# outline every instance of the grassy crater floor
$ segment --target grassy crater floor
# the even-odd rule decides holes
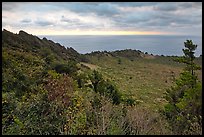
[[[135,99],[137,103],[149,109],[156,111],[163,107],[166,102],[164,98],[165,93],[166,89],[170,88],[173,84],[173,80],[178,77],[180,73],[184,67],[184,65],[173,61],[170,57],[166,57],[144,58],[137,58],[133,60],[126,58],[121,57],[101,56],[103,57],[90,56],[89,58],[91,61],[92,65],[85,65],[92,66],[103,74],[107,79],[111,79],[123,94],[130,95]],[[201,80],[202,71],[198,71],[197,74],[200,80]],[[120,57],[120,62],[119,60]]]

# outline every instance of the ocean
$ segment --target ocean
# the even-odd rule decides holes
[[[183,55],[182,49],[184,48],[184,42],[188,39],[192,39],[194,44],[198,45],[197,50],[196,48],[195,55],[199,57],[202,53],[202,37],[194,36],[183,36],[151,35],[98,35],[41,35],[37,37],[41,37],[40,38],[46,37],[46,38],[62,45],[66,47],[71,47],[73,48],[80,53],[85,54],[85,53],[89,53],[93,51],[111,51],[127,49],[134,49],[139,50],[143,52],[148,52],[149,54],[160,55],[170,55],[168,56],[176,55],[178,56]]]

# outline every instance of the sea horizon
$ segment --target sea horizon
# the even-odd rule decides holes
[[[81,54],[92,53],[90,52],[99,51],[111,51],[129,49],[135,50],[139,50],[143,52],[148,52],[146,53],[156,55],[173,56],[179,56],[183,55],[184,42],[188,39],[192,40],[194,44],[198,45],[198,46],[195,52],[195,56],[199,56],[202,55],[202,36],[177,35],[36,35],[41,39],[45,37],[46,38],[55,42],[65,47],[71,47]]]

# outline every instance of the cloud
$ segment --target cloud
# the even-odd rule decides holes
[[[112,16],[113,15],[119,14],[119,12],[117,6],[116,6],[112,4],[106,3],[103,3],[99,4],[99,5],[95,7],[95,11],[96,11],[98,15]]]
[[[31,19],[24,19],[20,21],[23,23],[31,23]]]
[[[80,21],[80,20],[76,18],[72,19],[74,18],[68,18],[63,15],[62,14],[61,19],[60,21],[70,23],[79,23]]]
[[[15,2],[2,2],[2,10],[5,11],[10,11],[15,10],[15,7],[16,9],[19,5],[19,3]]]
[[[53,22],[44,20],[38,20],[34,22],[36,24],[42,26],[49,26],[55,24]]]
[[[169,3],[163,2],[61,2],[57,3],[47,2],[2,2],[2,27],[9,26],[13,29],[24,29],[33,28],[33,30],[50,30],[54,29],[59,32],[63,30],[84,30],[91,31],[100,30],[107,31],[112,30],[147,31],[161,31],[179,33],[188,34],[201,35],[202,24],[202,3],[194,2],[173,2]]]
[[[118,5],[120,7],[144,7],[153,6],[157,4],[157,2],[112,2],[112,4]]]
[[[166,3],[167,2],[163,3],[158,3],[158,4],[154,6],[154,10],[163,11],[173,11],[177,10],[178,6],[177,4],[168,2]]]
[[[63,5],[59,4],[56,5],[56,7],[58,7],[62,8],[66,10],[70,10],[70,11],[78,13],[82,15],[89,14],[89,13],[93,13],[99,16],[112,16],[119,13],[116,5],[115,5],[111,3],[105,3],[93,2],[83,3],[85,2],[79,3],[75,3],[71,2],[73,3],[63,3]]]
[[[189,8],[202,9],[202,2],[182,2],[178,3],[178,6],[181,8],[185,9]]]

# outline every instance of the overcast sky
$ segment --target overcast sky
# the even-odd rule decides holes
[[[95,35],[96,34],[100,35],[107,34],[159,34],[180,35],[191,35],[202,36],[202,3],[200,2],[152,2],[111,2],[113,3],[107,2],[59,2],[50,3],[46,2],[2,2],[2,29],[6,29],[15,33],[19,33],[19,30],[23,30],[29,33],[37,35],[66,35],[91,34]]]

